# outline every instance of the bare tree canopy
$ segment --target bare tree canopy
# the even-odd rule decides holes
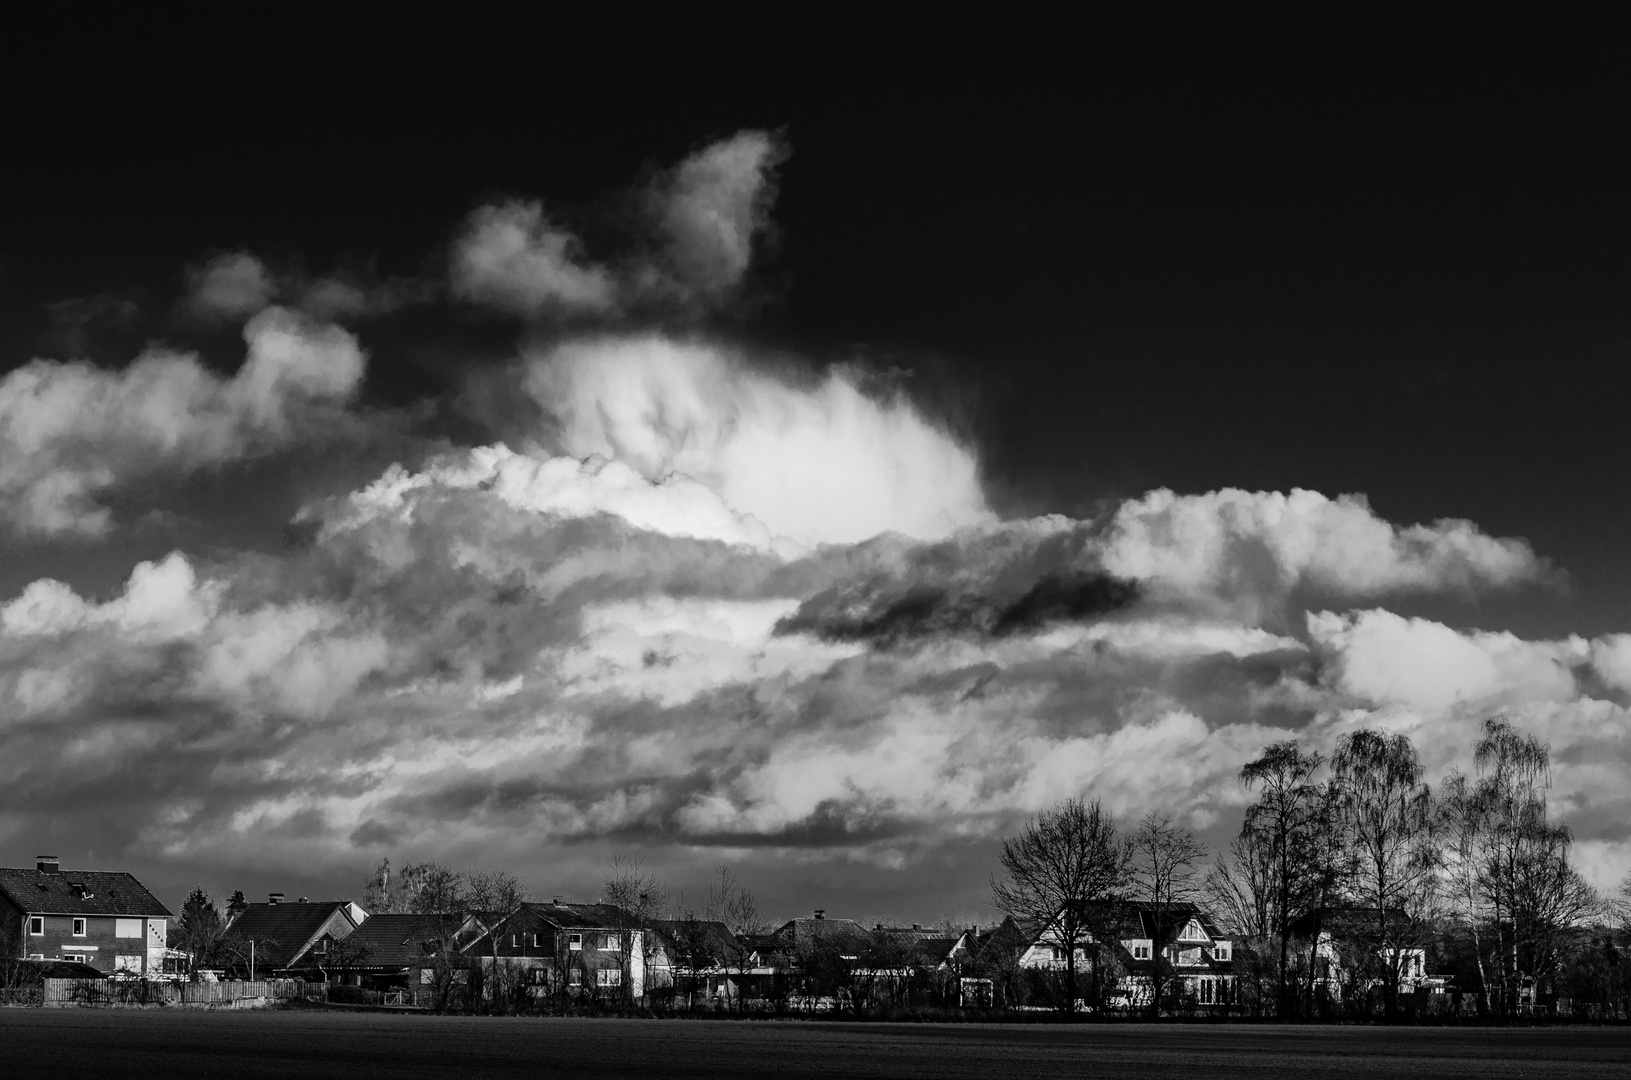
[[[1066,1011],[1076,1010],[1078,954],[1091,937],[1091,905],[1118,896],[1128,880],[1129,848],[1097,800],[1089,803],[1075,797],[1039,813],[1018,835],[1004,839],[1001,852],[1002,878],[992,878],[992,904],[1018,921],[1036,927],[1036,933],[1051,935],[1063,952],[1066,972]]]
[[[1193,904],[1200,896],[1199,869],[1208,852],[1189,830],[1176,826],[1170,816],[1152,810],[1145,815],[1130,840],[1130,894],[1147,905],[1159,934],[1176,906]],[[1170,960],[1161,954],[1152,950],[1150,1010],[1154,1017],[1160,1014],[1163,986]]]

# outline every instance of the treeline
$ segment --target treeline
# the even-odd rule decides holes
[[[1421,1003],[1400,989],[1442,974],[1452,1001],[1490,1019],[1549,1012],[1563,999],[1577,1016],[1631,1016],[1631,965],[1619,962],[1631,939],[1631,878],[1618,898],[1601,897],[1573,867],[1571,830],[1549,815],[1550,749],[1498,716],[1484,722],[1470,776],[1455,771],[1430,787],[1417,750],[1406,735],[1361,729],[1342,738],[1329,759],[1294,739],[1274,743],[1242,768],[1238,781],[1253,794],[1239,833],[1210,868],[1202,868],[1203,850],[1192,835],[1153,813],[1125,837],[1094,801],[1073,800],[1042,814],[1003,846],[1003,876],[993,881],[993,904],[1019,919],[1048,924],[1067,947],[1069,1000],[1077,1000],[1075,957],[1080,948],[1092,972],[1115,970],[1114,927],[1102,925],[1118,900],[1136,900],[1159,910],[1193,902],[1210,912],[1236,941],[1232,1007],[1282,1018],[1369,1014],[1393,1020]],[[1171,1007],[1161,982],[1177,975],[1158,953],[1153,959],[1152,1015]],[[1082,1001],[1103,999],[1103,979],[1081,990]]]

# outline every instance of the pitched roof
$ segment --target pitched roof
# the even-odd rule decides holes
[[[620,929],[634,926],[637,921],[634,916],[611,904],[589,904],[566,902],[527,902],[523,907],[554,923],[562,929]]]
[[[0,868],[0,894],[26,914],[49,914],[169,917],[173,914],[134,876],[125,872],[66,870],[47,872],[36,869]]]
[[[791,920],[775,930],[776,936],[793,945],[816,940],[829,939],[840,941],[859,940],[865,937],[867,932],[859,922],[850,919],[805,917]]]
[[[461,914],[379,914],[370,916],[348,937],[348,947],[357,958],[356,965],[366,967],[400,967],[421,965],[434,954],[439,945],[465,926],[467,919]]]
[[[319,933],[337,911],[347,911],[347,901],[256,903],[247,905],[233,920],[227,928],[228,937],[255,940],[257,966],[270,970],[291,965]],[[344,916],[349,923],[349,912]]]
[[[653,920],[646,923],[646,927],[664,940],[671,958],[687,935],[695,933],[695,943],[706,953],[714,959],[728,958],[739,946],[738,940],[723,922],[708,920]]]

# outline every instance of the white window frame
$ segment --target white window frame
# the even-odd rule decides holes
[[[44,916],[31,916],[29,922],[29,932],[31,936],[40,936],[44,934]]]
[[[68,962],[88,963],[89,962],[85,954],[81,953],[64,953],[62,957],[63,961]]]
[[[1142,944],[1135,944],[1132,949],[1132,955],[1135,960],[1147,960],[1151,958],[1151,945]]]
[[[83,937],[87,936],[88,930],[88,920],[83,917],[72,917],[72,937]]]
[[[568,935],[568,947],[569,951],[581,951],[583,947],[582,933],[572,933]]]
[[[607,933],[603,935],[603,939],[601,947],[603,951],[616,951],[620,949],[619,935],[612,933]]]
[[[1229,944],[1225,943],[1219,943],[1214,948],[1214,958],[1219,961],[1229,961],[1231,958],[1231,948]]]
[[[617,968],[598,968],[596,972],[596,986],[600,988],[619,988],[622,984],[622,971]]]

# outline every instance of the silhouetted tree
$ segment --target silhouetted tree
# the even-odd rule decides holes
[[[1152,951],[1152,994],[1150,1008],[1152,1018],[1160,1015],[1163,980],[1168,963],[1160,948],[1159,935],[1177,907],[1194,903],[1200,896],[1199,867],[1207,851],[1189,830],[1175,826],[1170,816],[1152,810],[1146,814],[1130,839],[1131,896],[1147,905],[1159,936]]]
[[[1114,823],[1103,813],[1098,800],[1088,803],[1075,797],[1039,814],[1016,836],[1004,839],[1001,852],[1002,878],[991,879],[993,905],[1018,920],[1034,925],[1057,941],[1064,952],[1066,981],[1063,1010],[1074,1013],[1077,999],[1077,955],[1091,937],[1092,907],[1117,896],[1128,880],[1129,845],[1118,836]]]
[[[1277,999],[1282,1017],[1290,1013],[1290,945],[1293,922],[1302,914],[1317,884],[1312,850],[1320,827],[1321,790],[1315,778],[1323,760],[1317,752],[1306,752],[1292,739],[1266,746],[1261,756],[1241,768],[1240,783],[1257,791],[1258,799],[1248,807],[1242,831],[1267,850],[1271,876],[1272,920],[1279,947]]]
[[[1347,886],[1354,905],[1366,912],[1367,924],[1358,938],[1366,956],[1380,960],[1383,970],[1382,989],[1385,1019],[1392,1020],[1398,1013],[1398,986],[1405,973],[1406,950],[1425,947],[1438,885],[1439,853],[1434,834],[1434,809],[1417,752],[1406,735],[1359,730],[1342,738],[1331,761],[1342,842],[1347,846],[1352,873]]]

